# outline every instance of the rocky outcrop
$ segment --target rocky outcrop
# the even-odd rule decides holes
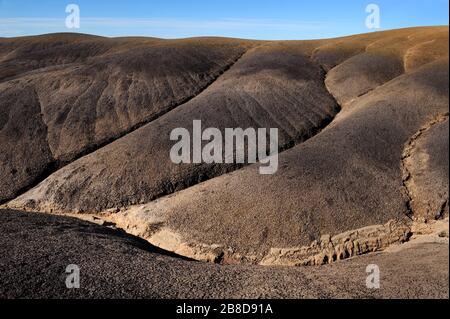
[[[320,240],[314,242],[309,246],[289,248],[272,248],[260,263],[261,265],[294,266],[305,266],[329,264],[341,260],[385,249],[393,244],[400,244],[406,242],[411,235],[410,226],[403,222],[393,220],[383,225],[378,225],[370,226],[355,230],[345,232],[334,236],[326,235],[321,236]]]

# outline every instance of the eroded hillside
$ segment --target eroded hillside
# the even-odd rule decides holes
[[[110,39],[64,35],[18,40],[0,40],[0,98],[2,109],[0,193],[4,201],[20,195],[6,204],[10,208],[55,213],[93,215],[108,221],[163,248],[191,258],[225,263],[320,264],[385,248],[389,245],[409,240],[413,222],[448,217],[448,150],[448,47],[448,27],[429,27],[398,30],[317,41],[260,42],[226,39],[161,40],[157,39]],[[259,175],[258,165],[215,164],[173,164],[169,156],[173,143],[168,136],[176,126],[191,129],[193,120],[201,120],[205,127],[278,128],[280,133],[279,171],[273,175]],[[75,54],[78,46],[84,48],[83,53]]]

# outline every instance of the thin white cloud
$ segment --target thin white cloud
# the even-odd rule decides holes
[[[327,23],[321,22],[297,21],[261,19],[231,19],[209,20],[172,19],[164,18],[111,18],[81,17],[81,27],[86,30],[93,28],[106,28],[115,29],[119,28],[134,29],[139,29],[194,30],[204,31],[205,30],[222,30],[226,31],[235,30],[241,30],[239,31],[262,29],[294,31],[319,30],[327,27]],[[60,30],[65,27],[65,18],[0,18],[0,29],[14,30],[27,32],[31,30],[42,29],[51,29]]]
[[[4,28],[6,27],[8,28],[15,27],[19,29],[32,28],[42,28],[40,27],[49,28],[53,28],[64,27],[65,19],[49,18],[44,19],[36,18],[0,18],[0,27]]]
[[[129,27],[140,27],[175,28],[218,29],[227,29],[229,30],[247,28],[262,28],[291,29],[319,28],[323,27],[323,23],[319,22],[303,22],[279,20],[245,19],[232,19],[210,20],[163,19],[143,19],[109,18],[86,18],[81,21],[88,26],[97,26],[112,27],[116,26]]]

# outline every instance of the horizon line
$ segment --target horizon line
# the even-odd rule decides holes
[[[32,37],[46,36],[63,34],[74,35],[81,35],[111,39],[120,38],[151,38],[163,40],[176,40],[202,38],[219,38],[243,40],[256,41],[309,41],[333,39],[343,38],[357,35],[361,35],[373,33],[419,28],[449,28],[449,24],[445,25],[423,25],[409,26],[398,28],[392,28],[386,29],[382,28],[365,32],[346,34],[333,37],[315,38],[308,38],[304,39],[300,38],[294,39],[270,39],[248,38],[219,35],[200,35],[181,37],[164,37],[148,35],[135,35],[131,34],[127,35],[121,35],[113,36],[101,34],[70,31],[60,31],[29,34],[14,36],[0,36],[1,39],[8,39]],[[53,18],[59,21],[65,19]],[[1,21],[6,19],[0,19],[0,28],[1,26]],[[16,19],[15,17],[10,19]],[[0,32],[2,32],[1,28]]]

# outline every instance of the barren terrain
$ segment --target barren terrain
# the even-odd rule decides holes
[[[348,297],[415,298],[448,297],[448,190],[449,158],[448,27],[420,27],[357,35],[342,38],[308,41],[258,41],[218,38],[167,40],[152,38],[107,38],[73,34],[60,34],[0,40],[0,203],[1,259],[0,296],[7,297],[241,297]],[[279,170],[273,175],[259,175],[259,164],[174,164],[170,158],[170,132],[179,126],[192,131],[192,120],[201,120],[204,128],[279,128]],[[55,273],[64,278],[64,265],[78,263],[87,271],[83,289],[77,292],[66,291]],[[366,265],[379,264],[383,279],[382,289],[375,291],[365,288]]]

